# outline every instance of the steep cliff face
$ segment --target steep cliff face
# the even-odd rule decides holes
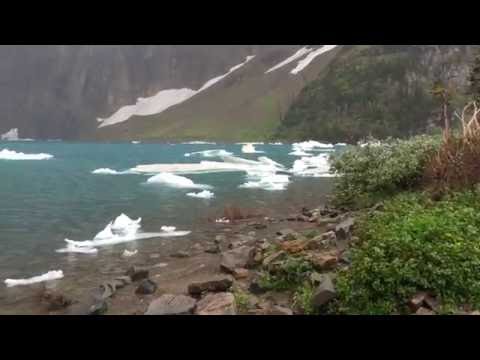
[[[449,82],[456,91],[453,101],[454,107],[460,107],[466,99],[465,92],[470,64],[475,46],[445,45],[378,45],[374,46],[346,46],[327,70],[320,74],[318,78],[310,83],[304,88],[290,108],[277,132],[278,137],[290,139],[309,138],[313,137],[333,141],[355,141],[366,136],[371,135],[382,138],[389,136],[405,136],[425,131],[438,123],[439,118],[438,113],[439,105],[430,92],[435,81]]]
[[[20,138],[49,138],[110,140],[114,139],[197,140],[260,140],[279,137],[289,139],[314,138],[336,141],[352,141],[370,134],[379,137],[405,135],[423,131],[437,120],[436,104],[429,91],[435,79],[450,80],[459,90],[454,102],[461,104],[473,46],[439,45],[359,45],[351,46],[315,45],[117,45],[0,46],[0,135],[16,127]]]
[[[36,45],[26,46],[0,46],[0,111],[2,115],[0,122],[0,134],[17,127],[21,137],[74,139],[88,137],[94,137],[98,126],[97,118],[109,116],[121,107],[135,102],[138,97],[148,97],[163,89],[180,88],[198,88],[208,80],[222,73],[252,54],[267,54],[274,57],[281,56],[297,48],[297,46],[257,45],[110,45],[60,45],[56,46]]]

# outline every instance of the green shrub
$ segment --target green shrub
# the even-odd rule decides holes
[[[386,202],[383,212],[364,216],[359,222],[357,229],[358,234],[362,240],[356,248],[352,249],[351,266],[346,270],[340,272],[336,282],[339,296],[339,310],[344,313],[367,314],[406,313],[405,303],[419,290],[430,291],[440,298],[446,309],[452,309],[465,303],[480,309],[480,193],[474,191],[454,194],[439,202],[434,202],[424,195],[418,194],[402,194]]]
[[[312,265],[308,261],[301,257],[293,256],[289,256],[276,267],[274,271],[270,272],[265,271],[260,275],[259,284],[262,288],[270,290],[291,290],[296,288],[304,282],[309,276],[313,270]]]
[[[306,280],[302,285],[298,286],[294,294],[293,299],[293,305],[298,308],[302,310],[303,314],[308,315],[313,315],[318,314],[317,309],[313,306],[312,301],[315,289],[313,285],[312,285],[310,281]]]
[[[337,205],[359,207],[371,205],[380,199],[400,191],[414,188],[421,182],[426,162],[439,146],[441,137],[422,135],[407,140],[389,139],[378,146],[372,145],[351,147],[340,153],[332,155],[331,162],[332,169],[340,176],[335,179],[334,201]],[[368,142],[375,142],[372,138]]]

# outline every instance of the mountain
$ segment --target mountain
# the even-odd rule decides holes
[[[381,138],[392,136],[400,137],[425,132],[439,124],[439,100],[435,99],[431,93],[434,82],[449,83],[454,91],[452,102],[453,108],[461,109],[467,99],[466,93],[470,66],[477,46],[453,45],[367,45],[363,46],[345,46],[328,68],[304,88],[295,100],[277,130],[276,136],[283,139],[301,139],[318,138],[329,141],[356,141],[369,135]]]
[[[236,141],[245,140],[318,138],[324,140],[353,140],[368,134],[380,136],[401,135],[423,131],[435,122],[436,103],[428,92],[434,79],[451,78],[460,91],[455,101],[460,103],[473,47],[452,45],[362,45],[332,46],[328,45],[49,45],[6,45],[0,47],[0,135],[17,128],[19,138],[83,140],[123,140],[140,139],[163,140],[215,140]]]
[[[263,82],[265,70],[289,56],[301,47],[295,45],[75,45],[8,45],[0,47],[0,135],[16,127],[21,138],[105,139],[128,138],[132,136],[143,138],[208,137],[221,137],[228,133],[233,140],[235,131],[265,129],[270,132],[275,126],[272,113],[284,112],[290,101],[301,89],[312,75],[313,63],[289,83],[272,71],[269,81]],[[183,94],[200,90],[207,82],[211,83],[205,90],[184,102],[156,115],[129,119],[119,124],[101,127],[98,118],[109,118],[123,107],[135,104],[138,98],[149,98],[163,91],[183,89]],[[217,82],[214,80],[224,75],[232,68],[245,62],[248,57],[252,57],[248,63]],[[206,128],[211,125],[219,128]]]

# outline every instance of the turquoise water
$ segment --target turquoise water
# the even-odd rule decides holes
[[[228,204],[256,210],[269,215],[284,214],[297,210],[304,205],[314,206],[324,201],[324,196],[330,187],[330,178],[308,178],[294,177],[285,191],[269,191],[261,189],[243,189],[237,187],[246,181],[244,173],[212,173],[192,175],[184,175],[196,183],[212,185],[215,198],[210,200],[186,197],[187,189],[179,189],[161,185],[145,185],[148,175],[129,174],[125,175],[93,175],[92,171],[99,168],[125,170],[139,164],[162,163],[187,163],[218,159],[204,159],[197,157],[185,157],[184,153],[214,149],[224,149],[242,158],[255,160],[260,156],[266,156],[290,168],[297,157],[289,155],[291,145],[256,145],[257,150],[263,150],[265,154],[242,154],[241,145],[227,144],[209,145],[165,144],[30,142],[0,142],[0,151],[7,148],[16,152],[33,153],[48,153],[54,156],[52,160],[32,161],[18,161],[0,160],[0,296],[5,289],[3,282],[5,278],[24,278],[42,274],[50,270],[61,269],[69,276],[82,277],[86,269],[92,269],[99,263],[109,263],[109,257],[117,258],[124,249],[136,248],[140,251],[160,251],[157,246],[160,242],[168,248],[169,244],[185,241],[198,241],[211,225],[207,220],[221,217],[224,206]],[[114,245],[100,250],[96,256],[77,254],[58,254],[55,250],[65,246],[64,239],[84,240],[91,239],[121,212],[134,219],[142,217],[142,231],[158,232],[162,225],[176,226],[178,230],[191,230],[192,234],[183,239],[177,238],[140,240],[133,243]]]

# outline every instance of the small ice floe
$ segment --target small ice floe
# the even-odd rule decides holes
[[[233,155],[233,153],[227,151],[222,149],[215,149],[213,150],[209,150],[187,153],[184,154],[185,157],[190,157],[196,155],[197,155],[208,158],[216,157],[220,157]]]
[[[132,144],[139,144],[142,142],[140,141],[131,141]]]
[[[135,220],[131,219],[125,214],[120,214],[115,220],[110,222],[106,227],[95,236],[93,240],[77,241],[66,239],[64,240],[72,248],[92,248],[128,242],[138,240],[159,237],[171,237],[184,236],[190,234],[190,231],[175,231],[174,227],[172,231],[166,231],[162,228],[162,232],[141,232],[141,217]]]
[[[162,226],[161,229],[163,232],[170,233],[175,232],[176,228],[177,227],[171,226]]]
[[[329,154],[320,154],[316,156],[304,157],[295,161],[292,168],[290,170],[293,174],[297,176],[310,177],[331,177],[336,175],[330,173]]]
[[[181,144],[187,144],[198,145],[202,145],[207,144],[212,145],[213,143],[213,145],[217,144],[215,142],[199,141],[191,141],[189,142],[184,142]]]
[[[228,223],[226,224],[230,223],[230,220],[224,217],[225,218],[220,218],[215,220],[216,223]]]
[[[147,179],[147,184],[160,184],[172,187],[178,188],[195,189],[195,188],[202,189],[210,189],[211,186],[203,184],[196,184],[191,180],[185,177],[177,175],[170,173],[161,173],[151,177]]]
[[[258,189],[262,189],[272,191],[285,190],[290,182],[288,175],[279,174],[271,173],[264,173],[261,172],[257,173],[250,173],[246,178],[251,180],[239,186],[241,188]]]
[[[134,172],[130,170],[122,171],[118,171],[108,168],[99,168],[92,171],[92,174],[111,175],[118,175],[129,174],[133,174]]]
[[[68,243],[69,239],[64,239],[66,240],[68,244],[65,248],[57,249],[56,252],[59,253],[70,253],[91,254],[97,254],[99,250],[93,247],[80,247],[75,245],[71,243]]]
[[[335,146],[347,146],[347,144],[345,143],[336,143]]]
[[[0,151],[0,160],[45,160],[52,159],[53,155],[45,153],[31,154],[27,154],[20,152],[12,151],[8,149],[4,149]]]
[[[7,287],[19,286],[24,285],[28,285],[43,282],[60,279],[64,277],[63,271],[62,270],[58,270],[56,271],[50,271],[44,274],[25,279],[7,279],[4,281]]]
[[[133,251],[130,251],[128,250],[126,248],[122,254],[122,257],[130,257],[135,256],[138,252],[138,250],[137,249]]]
[[[243,144],[241,151],[244,153],[264,153],[264,151],[257,151],[255,148],[253,143],[248,143],[244,145]]]
[[[193,197],[195,198],[210,199],[214,197],[214,193],[210,191],[206,190],[203,190],[203,191],[196,193],[193,192],[187,193],[187,196]]]
[[[272,142],[274,143],[269,143],[269,145],[283,145],[283,143],[281,142]]]

